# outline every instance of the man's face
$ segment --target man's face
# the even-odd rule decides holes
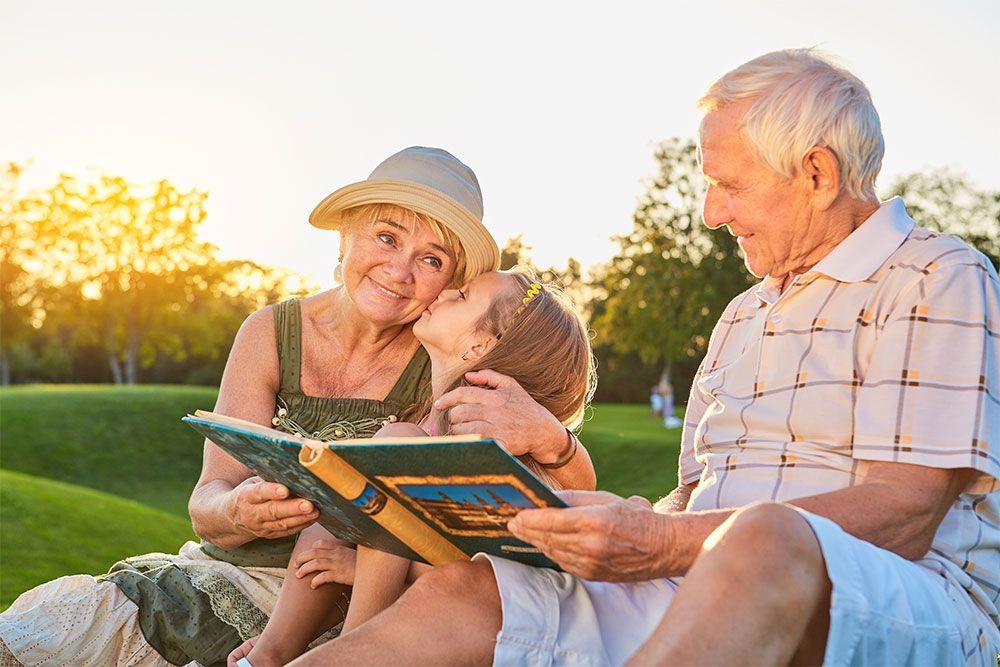
[[[803,175],[788,179],[755,160],[740,125],[750,101],[734,103],[706,115],[701,124],[700,133],[702,169],[708,184],[703,210],[704,223],[712,230],[724,225],[737,239],[750,272],[757,277],[780,277],[797,268],[807,253],[821,242],[821,232],[811,219],[809,201],[811,179]]]

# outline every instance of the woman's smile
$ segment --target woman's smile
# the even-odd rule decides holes
[[[375,280],[369,276],[366,277],[373,287],[376,293],[391,300],[401,300],[410,298],[392,290]]]

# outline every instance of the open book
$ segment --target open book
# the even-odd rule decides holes
[[[492,440],[474,436],[453,436],[329,441],[313,440],[211,412],[199,411],[182,419],[268,482],[284,483],[294,495],[312,501],[320,512],[319,523],[342,539],[434,565],[468,558],[481,551],[536,566],[558,568],[535,547],[515,538],[505,526],[521,509],[566,505],[527,468]]]

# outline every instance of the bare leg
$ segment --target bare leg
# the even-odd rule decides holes
[[[347,597],[352,587],[334,583],[326,583],[313,590],[310,585],[311,577],[296,578],[294,565],[290,564],[275,608],[263,632],[247,656],[248,660],[256,667],[266,667],[285,664],[303,653],[310,642],[344,619]],[[316,539],[335,539],[317,523],[301,532],[292,556],[293,562],[296,555],[311,548]]]
[[[737,512],[711,535],[684,580],[664,618],[652,636],[628,662],[632,665],[662,664],[733,665],[821,664],[828,630],[831,586],[817,539],[805,519],[795,510],[781,504],[757,504]]]
[[[489,664],[492,660],[496,636],[501,626],[501,603],[492,567],[483,561],[453,563],[436,568],[421,577],[393,605],[353,631],[314,649],[291,664],[297,667],[312,665],[435,664]]]
[[[354,586],[350,605],[342,632],[346,633],[357,628],[388,607],[398,599],[404,587],[411,564],[411,560],[358,545],[358,550]]]

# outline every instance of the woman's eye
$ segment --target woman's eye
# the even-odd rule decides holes
[[[465,300],[466,298],[466,296],[463,290],[459,289],[460,290],[457,290],[460,297],[460,299]]]
[[[443,266],[443,262],[435,256],[424,257],[423,261],[428,265],[436,269],[441,269]]]
[[[376,235],[380,241],[388,245],[394,245],[395,241],[394,237],[390,234],[384,233],[380,233]]]

